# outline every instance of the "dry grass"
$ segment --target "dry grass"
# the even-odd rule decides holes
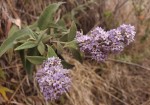
[[[150,105],[150,70],[147,70],[150,68],[150,45],[148,36],[150,32],[145,30],[147,29],[149,30],[150,23],[149,18],[149,2],[148,0],[141,3],[142,0],[136,0],[140,2],[135,3],[138,8],[135,9],[135,5],[132,4],[131,1],[124,3],[125,0],[116,0],[113,2],[105,2],[100,0],[96,0],[99,2],[96,4],[90,4],[90,6],[85,9],[86,13],[79,11],[79,14],[75,16],[79,20],[78,29],[82,28],[85,34],[89,30],[96,25],[99,25],[106,29],[109,29],[118,25],[124,22],[131,23],[135,25],[137,30],[137,34],[135,43],[130,46],[122,53],[116,56],[111,56],[111,58],[115,58],[121,61],[131,62],[138,63],[138,65],[141,65],[148,69],[144,69],[133,65],[120,62],[111,61],[107,61],[99,64],[95,62],[87,60],[84,60],[84,63],[82,64],[72,58],[72,57],[64,55],[65,59],[76,66],[71,70],[72,80],[72,87],[69,92],[56,101],[48,103],[45,102],[41,94],[38,89],[36,82],[33,78],[28,78],[25,72],[22,68],[21,62],[16,53],[13,53],[11,60],[7,53],[0,60],[1,67],[6,74],[6,80],[0,79],[0,84],[14,91],[12,94],[6,94],[9,98],[9,103],[0,98],[0,104],[25,105],[82,105]],[[10,15],[14,18],[20,17],[23,24],[29,24],[35,21],[41,12],[48,4],[52,2],[57,2],[54,0],[48,0],[44,1],[40,0],[30,0],[32,1],[24,0],[15,0],[19,2],[14,2],[7,0],[5,2]],[[79,1],[75,0],[67,0],[67,4],[61,9],[63,13],[69,12],[71,9],[76,7],[80,4],[85,4],[87,0],[83,0]],[[4,36],[1,37],[5,38],[10,27],[6,23],[6,19],[1,23],[4,27],[0,27],[0,34]],[[143,4],[145,7],[143,11],[139,10]],[[13,4],[12,8],[8,5]],[[141,40],[144,36],[143,42]],[[7,2],[11,2],[10,4]],[[17,13],[17,15],[14,14]]]
[[[74,62],[76,66],[72,72],[73,74],[73,88],[71,92],[70,90],[70,95],[69,99],[72,101],[73,105],[149,105],[150,92],[149,87],[150,89],[150,80],[149,82],[150,71],[143,69],[132,67],[132,65],[128,66],[123,64],[121,65],[116,63],[110,62],[106,62],[105,67],[101,67],[100,64],[98,64],[86,62],[83,64],[81,64],[76,61],[74,61]],[[69,62],[72,62],[72,58],[71,61]]]
[[[54,102],[49,102],[53,105],[58,105],[62,104],[67,105],[149,105],[150,93],[150,83],[149,79],[150,75],[150,71],[136,67],[132,66],[133,65],[128,66],[125,64],[120,64],[109,61],[105,62],[105,64],[96,64],[95,62],[91,63],[88,61],[86,61],[82,64],[68,56],[64,56],[69,62],[75,65],[71,72],[72,78],[72,87],[69,92],[58,100]],[[13,95],[11,95],[10,100],[11,98],[10,103],[15,103],[19,105],[19,103],[22,105],[37,105],[46,104],[40,93],[38,89],[35,81],[29,81],[28,77],[24,75],[24,74],[19,65],[15,65],[19,68],[13,71],[13,77],[10,77],[12,75],[9,70],[8,72],[7,70],[10,80],[7,80],[7,86],[12,89],[14,88],[15,89]]]

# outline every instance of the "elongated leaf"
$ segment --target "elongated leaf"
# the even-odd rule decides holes
[[[72,40],[74,41],[67,42],[64,47],[76,49],[78,49],[76,41]]]
[[[38,27],[42,30],[47,28],[50,23],[54,23],[53,16],[54,18],[54,14],[57,10],[62,3],[63,5],[63,2],[58,2],[60,3],[54,3],[49,5],[44,11],[41,15],[38,21]]]
[[[67,41],[68,34],[64,35],[60,38],[60,41],[67,42],[68,40]]]
[[[75,49],[71,48],[70,49],[71,53],[72,52],[73,57],[77,60],[82,63],[83,61],[83,60],[79,51]]]
[[[44,36],[45,35],[41,34],[38,36],[37,43],[39,44],[42,40]]]
[[[64,60],[61,61],[63,62],[61,62],[64,68],[66,69],[70,69],[74,67],[75,66],[69,63]]]
[[[63,18],[61,19],[56,23],[59,25],[62,27],[64,27],[62,28],[67,30],[66,25],[66,24]]]
[[[74,39],[76,35],[77,28],[75,23],[73,21],[72,23],[69,34],[68,35],[68,41],[70,41],[74,40]]]
[[[41,56],[26,56],[26,57],[31,63],[36,64],[41,64],[45,59],[46,61],[46,58]]]
[[[26,56],[28,56],[26,55],[27,53],[29,57],[30,56],[38,56],[39,54],[37,48],[33,47],[35,48],[31,48],[26,51],[24,50],[23,49],[24,53],[24,64],[25,62],[24,69],[25,69],[27,74],[28,74],[29,78],[31,79],[34,68],[35,70],[35,65],[33,64],[28,60],[27,60]],[[20,49],[20,51],[21,51],[21,50]]]
[[[7,57],[8,55],[8,61],[10,65],[13,59],[14,54],[13,49],[14,48],[10,48],[10,49],[6,51]]]
[[[51,24],[50,22],[49,27],[55,28],[65,31],[68,29],[66,29],[62,26],[58,24],[52,23]]]
[[[30,62],[29,60],[25,59],[25,67],[24,68],[29,77],[29,79],[31,79],[34,68],[35,70],[35,65]]]
[[[48,49],[47,57],[51,57],[55,56],[56,58],[57,55],[54,50],[51,46],[47,45]]]
[[[25,49],[32,48],[38,45],[37,44],[35,41],[28,41],[24,43],[16,48],[14,49],[16,50],[20,50]]]
[[[5,74],[5,73],[2,69],[1,67],[0,70],[0,78],[1,78],[5,80],[6,79]]]
[[[26,67],[25,56],[25,50],[20,50],[18,51],[23,65],[23,67],[26,71],[25,65]]]
[[[26,58],[27,55],[25,54],[28,54],[28,56],[37,56],[39,54],[37,50],[37,48],[33,47],[35,48],[31,48],[26,51],[27,50],[20,50],[18,51],[20,55],[21,60],[23,65],[24,70],[25,70],[29,77],[29,79],[31,79],[34,68],[35,70],[35,65],[33,64],[28,60]]]
[[[25,28],[25,29],[20,30],[16,32],[12,35],[7,38],[2,44],[0,47],[0,58],[8,49],[12,48],[15,43],[16,39],[19,39],[20,38],[28,35],[32,33],[27,29],[29,28]]]
[[[63,52],[63,47],[60,42],[57,42],[57,53],[60,54]]]
[[[45,50],[45,44],[44,46],[43,42],[40,42],[37,48],[38,48],[39,53],[42,55],[44,54]]]
[[[14,93],[13,92],[13,91],[7,88],[0,85],[0,93],[7,102],[8,100],[8,96],[7,98],[6,92]]]
[[[30,37],[35,40],[38,38],[36,37],[34,32],[28,27],[27,27],[31,34],[29,34]]]
[[[49,41],[52,37],[51,35],[44,35],[42,39],[42,42],[45,43]]]
[[[8,36],[9,37],[19,30],[19,28],[15,25],[13,25],[9,31]]]
[[[35,22],[30,25],[29,24],[29,28],[33,30],[37,30],[38,27],[36,26],[38,25],[37,21]]]

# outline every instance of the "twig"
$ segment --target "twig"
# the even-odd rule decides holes
[[[150,68],[145,67],[141,65],[135,63],[123,61],[119,60],[111,59],[107,59],[107,61],[111,61],[121,63],[134,66],[137,67],[150,71]]]
[[[15,11],[17,11],[26,15],[30,16],[32,18],[37,20],[39,18],[36,16],[32,15],[28,13],[23,10],[20,10],[15,8]]]
[[[128,0],[123,1],[119,6],[120,1],[118,2],[113,12],[115,15],[118,9],[119,10],[122,6],[128,2]]]
[[[125,105],[129,105],[129,104],[123,101],[117,97],[110,93],[104,90],[102,90],[102,91],[112,97]]]
[[[13,68],[22,67],[22,65],[20,64],[16,66],[12,66],[1,68],[4,70]]]
[[[131,62],[128,62],[114,59],[107,59],[107,61],[111,61],[124,64],[130,65],[144,69],[150,71],[150,68],[145,67],[141,65]],[[86,56],[87,58],[91,58],[91,56]]]
[[[9,102],[10,104],[10,102],[16,94],[19,89],[20,88],[22,84],[25,80],[27,78],[27,74],[22,80],[13,94],[9,100],[8,104]]]

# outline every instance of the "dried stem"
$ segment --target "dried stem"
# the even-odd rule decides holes
[[[20,88],[22,84],[25,80],[27,78],[27,74],[22,80],[13,94],[9,100],[8,104],[9,102],[10,104],[10,102],[16,94],[19,89]]]
[[[150,68],[145,67],[141,65],[135,63],[123,61],[119,60],[111,59],[107,59],[107,61],[111,61],[119,63],[121,63],[133,66],[137,67],[150,71]]]

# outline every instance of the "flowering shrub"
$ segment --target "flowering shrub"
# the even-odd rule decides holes
[[[95,60],[99,62],[105,60],[109,54],[123,51],[124,47],[130,44],[134,39],[135,34],[135,30],[134,26],[124,24],[115,29],[108,31],[103,30],[101,27],[97,27],[90,31],[90,34],[84,35],[77,30],[76,23],[72,22],[69,29],[65,22],[64,17],[56,19],[54,17],[55,12],[58,10],[59,6],[64,3],[60,2],[58,3],[50,4],[44,11],[36,22],[32,25],[23,29],[19,30],[14,30],[11,36],[10,36],[4,41],[0,47],[0,57],[7,51],[13,48],[13,49],[19,53],[21,58],[24,69],[29,76],[32,76],[32,73],[36,65],[42,64],[42,66],[37,72],[35,77],[39,85],[41,91],[46,100],[52,100],[57,99],[64,93],[68,91],[71,84],[71,79],[69,75],[69,69],[74,66],[65,61],[61,55],[64,49],[69,49],[66,51],[70,51],[74,57],[76,59],[82,62],[82,55],[80,51],[84,53],[85,57],[90,57]],[[61,56],[62,60],[56,56],[59,54]]]

